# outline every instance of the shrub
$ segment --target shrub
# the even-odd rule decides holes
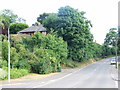
[[[5,67],[9,66],[7,65],[7,61],[5,60],[0,60],[0,68]]]
[[[23,60],[25,59],[18,61],[18,64],[17,62],[16,67],[18,67],[20,69],[26,69],[30,71],[31,67],[27,60]]]
[[[52,71],[51,68],[50,54],[47,52],[47,49],[41,49],[43,48],[38,49],[36,48],[34,52],[35,52],[35,54],[39,59],[40,60],[36,63],[34,63],[33,68],[36,70],[34,71],[38,71],[36,72],[42,74],[50,73]]]
[[[2,56],[3,60],[7,60],[8,58],[8,43],[5,39],[2,44]]]
[[[37,57],[37,59],[32,59],[34,60],[30,59],[29,61],[31,64],[31,68],[32,72],[43,74],[50,73],[50,72],[54,72],[58,71],[57,68],[58,70],[58,66],[60,63],[61,62],[65,60],[66,60],[67,56],[67,44],[64,40],[63,42],[63,39],[54,35],[50,35],[50,34],[46,36],[41,34],[42,33],[36,32],[31,38],[27,38],[27,37],[23,39],[23,43],[25,47],[29,52],[34,53],[35,57]],[[32,56],[27,56],[27,58],[29,58]],[[24,51],[23,49],[22,52]]]

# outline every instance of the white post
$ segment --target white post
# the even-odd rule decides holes
[[[8,28],[8,82],[10,82],[10,38],[9,27]]]
[[[116,67],[118,70],[118,61],[117,50],[118,38],[118,34],[116,34]]]

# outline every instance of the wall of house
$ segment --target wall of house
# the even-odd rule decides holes
[[[20,33],[23,34],[34,35],[34,32],[23,32],[25,33]],[[39,32],[45,35],[49,34],[46,32],[41,32],[43,31]]]

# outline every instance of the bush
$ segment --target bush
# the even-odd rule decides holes
[[[0,68],[5,67],[9,66],[8,65],[7,61],[5,60],[0,60]]]
[[[4,40],[2,44],[2,59],[4,60],[8,60],[8,44],[7,40]]]
[[[30,60],[31,63],[32,61],[31,66],[32,73],[33,72],[43,74],[54,72],[58,71],[57,68],[58,70],[58,66],[60,63],[61,62],[65,60],[66,60],[67,56],[67,44],[62,38],[58,38],[58,37],[54,35],[50,35],[50,34],[46,36],[41,34],[38,32],[36,32],[31,38],[27,38],[27,37],[23,39],[23,43],[26,48],[29,52],[34,53],[35,57],[37,57],[37,59]],[[30,57],[31,56],[27,57],[30,58]],[[24,51],[23,49],[22,51]]]
[[[46,36],[38,32],[37,31],[34,35],[34,36],[29,37],[25,36],[19,36],[21,37],[13,36],[11,39],[11,56],[10,54],[11,60],[11,70],[14,70],[13,73],[18,74],[18,76],[11,75],[16,78],[16,77],[21,76],[21,73],[18,73],[17,70],[18,69],[27,69],[28,71],[40,74],[45,74],[58,71],[58,67],[61,65],[59,64],[65,60],[66,60],[67,56],[67,43],[61,38],[54,35],[50,35],[50,34]],[[4,43],[3,50],[3,58],[6,62],[8,57],[7,55],[8,53],[8,48],[7,43],[4,39],[3,45]],[[6,64],[7,63],[3,62],[3,66],[6,66]]]
[[[35,55],[39,58],[38,62],[33,64],[32,67],[32,69],[33,67],[37,74],[38,73],[43,74],[50,73],[52,70],[51,66],[50,55],[47,51],[47,49],[41,49],[43,48],[38,49],[36,48],[34,52],[35,52]]]
[[[19,68],[20,69],[26,69],[30,71],[31,67],[27,60],[23,60],[25,59],[18,61],[18,62],[15,66]]]

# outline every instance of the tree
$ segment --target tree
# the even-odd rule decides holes
[[[48,16],[42,20],[43,24],[48,30],[50,33],[52,29],[53,30],[55,31],[53,32],[57,32],[58,36],[63,37],[64,40],[67,41],[68,47],[68,58],[76,61],[82,61],[83,57],[84,59],[86,56],[86,60],[88,58],[91,58],[87,56],[87,54],[84,58],[83,56],[82,50],[85,48],[86,48],[85,52],[86,54],[89,50],[87,48],[89,44],[93,41],[93,36],[90,31],[91,26],[92,26],[91,22],[84,17],[85,12],[82,11],[80,12],[77,10],[69,6],[64,6],[66,7],[62,7],[59,9],[57,14],[52,14]]]
[[[117,48],[116,49],[117,41],[117,37],[118,39],[117,34],[116,30],[118,30],[116,28],[112,28],[108,31],[110,32],[106,34],[106,38],[104,39],[103,50],[103,56],[113,55],[117,54],[115,53]]]
[[[16,22],[20,22],[23,21],[24,23],[25,20],[21,18],[18,17],[18,15],[14,14],[13,11],[12,11],[8,9],[3,9],[5,10],[0,11],[0,27],[3,27],[1,28],[0,29],[2,33],[3,31],[3,34],[7,34],[8,32],[8,28],[11,26],[9,25]]]
[[[25,22],[26,20],[22,18],[18,17],[18,15],[14,14],[13,11],[8,9],[5,9],[0,11],[0,15],[4,15],[8,16],[9,20],[9,23],[18,22]]]
[[[38,18],[37,16],[37,21],[41,23],[42,25],[45,18],[46,19],[49,15],[51,13],[42,13],[44,14],[40,14]]]
[[[0,33],[6,35],[9,33],[7,31],[8,29],[10,19],[9,18],[7,15],[2,14],[1,16],[0,14]]]
[[[116,30],[118,30],[116,28],[112,28],[108,31],[110,32],[106,34],[106,37],[104,43],[107,45],[116,46],[117,34]]]
[[[0,11],[0,15],[4,15],[8,16],[9,20],[9,23],[12,23],[17,21],[18,17],[17,15],[13,13],[14,12],[8,9],[3,9],[5,10]]]
[[[56,15],[58,14],[52,13],[48,15],[46,19],[45,17],[42,22],[42,24],[46,27],[48,32],[51,32],[52,29],[50,28],[57,29],[58,25],[57,27],[59,21],[59,17]]]
[[[109,46],[105,44],[103,44],[102,47],[102,56],[105,57],[111,55],[111,50]]]
[[[23,23],[14,23],[10,25],[10,33],[12,34],[16,34],[17,32],[29,27],[27,24]]]

